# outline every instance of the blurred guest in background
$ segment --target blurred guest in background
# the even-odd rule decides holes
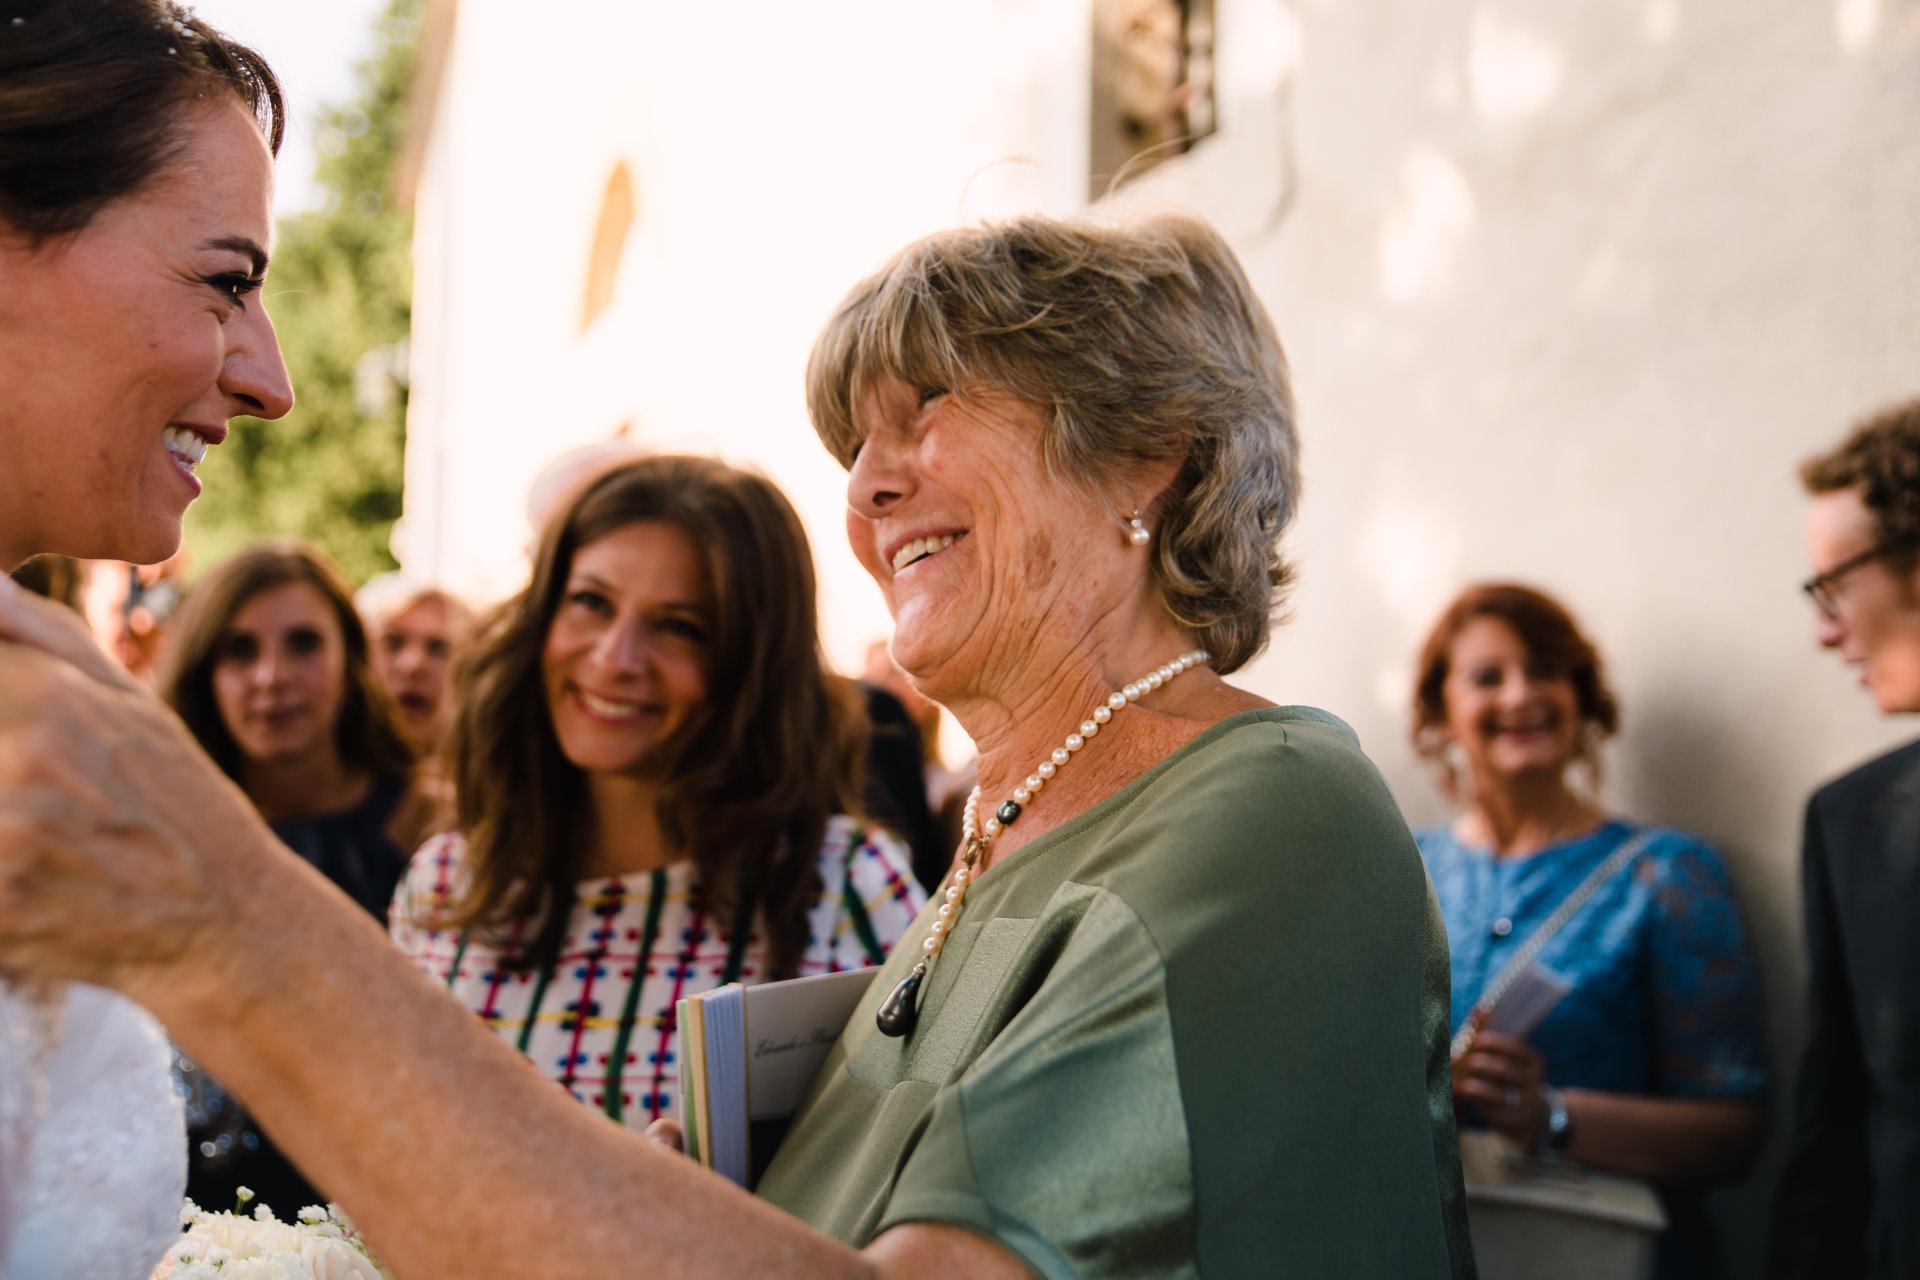
[[[954,774],[943,763],[940,752],[941,708],[914,689],[912,682],[893,660],[887,640],[876,640],[868,648],[865,660],[864,681],[891,694],[907,712],[919,734],[921,752],[925,767],[927,797],[930,805],[937,805],[951,787]]]
[[[356,595],[356,603],[369,632],[374,670],[390,699],[415,750],[425,757],[436,749],[444,718],[445,696],[455,648],[472,623],[472,612],[461,598],[442,588],[413,580],[398,571],[369,580]]]
[[[924,756],[920,731],[904,703],[891,691],[864,680],[850,682],[863,700],[868,729],[862,798],[866,813],[900,837],[906,845],[916,880],[930,893],[938,886],[952,860],[959,839],[944,836],[927,803],[922,761]]]
[[[141,680],[151,684],[157,677],[157,664],[174,615],[182,600],[188,556],[185,549],[155,565],[137,565],[103,559],[82,564],[81,609],[98,644]]]
[[[959,843],[965,797],[977,780],[975,763],[971,759],[959,772],[947,767],[940,748],[944,714],[941,707],[919,693],[906,674],[892,658],[888,640],[873,641],[866,654],[865,680],[868,684],[886,691],[899,701],[918,729],[927,806],[941,846],[937,868],[931,870],[936,883],[944,874],[952,851]]]
[[[11,572],[12,579],[30,591],[53,600],[77,611],[80,606],[81,591],[84,581],[84,563],[65,556],[47,555],[30,559]]]
[[[366,633],[339,572],[317,549],[298,543],[270,543],[251,548],[204,575],[187,600],[162,663],[160,690],[213,760],[238,784],[283,842],[375,916],[382,918],[410,851],[428,836],[432,807],[414,784],[414,756],[373,673]],[[207,1208],[229,1208],[237,1186],[246,1185],[284,1217],[323,1200],[218,1086],[183,1062],[189,1099],[190,1195]]]
[[[1446,792],[1464,808],[1453,824],[1415,833],[1445,915],[1452,956],[1455,1102],[1464,1119],[1487,1125],[1525,1148],[1651,1181],[1660,1188],[1671,1222],[1657,1253],[1657,1276],[1692,1279],[1717,1275],[1717,1253],[1699,1190],[1746,1173],[1765,1131],[1768,1071],[1757,981],[1729,880],[1716,851],[1692,835],[1611,816],[1573,781],[1582,768],[1597,782],[1597,747],[1618,728],[1618,708],[1595,649],[1558,601],[1522,585],[1477,585],[1445,610],[1423,645],[1414,700],[1414,744],[1439,769]],[[1531,961],[1570,988],[1525,1037],[1481,1028],[1489,1009]]]
[[[592,482],[616,467],[645,456],[646,451],[627,437],[624,429],[610,438],[571,449],[550,460],[529,483],[525,503],[526,520],[536,539],[571,506],[573,502]],[[537,556],[538,541],[528,551]]]
[[[1872,760],[1814,793],[1806,812],[1803,847],[1804,910],[1809,967],[1808,1039],[1797,1088],[1788,1162],[1776,1212],[1770,1275],[1783,1278],[1920,1276],[1920,928],[1920,741]],[[1816,636],[1821,646],[1838,651],[1884,714],[1920,713],[1920,399],[1871,417],[1835,450],[1807,461],[1800,475],[1812,498],[1807,525],[1808,560],[1816,572],[1804,585],[1816,608]]]
[[[544,532],[531,586],[486,619],[456,670],[448,754],[457,794],[458,829],[421,849],[393,904],[392,933],[400,948],[578,1100],[639,1128],[673,1108],[675,1000],[697,990],[879,964],[924,903],[902,846],[858,817],[865,724],[852,690],[821,664],[811,555],[797,515],[769,481],[711,460],[657,455],[618,466],[593,480]]]

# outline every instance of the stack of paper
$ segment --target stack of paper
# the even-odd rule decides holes
[[[824,1059],[865,994],[877,969],[869,968],[747,987],[733,984],[677,1001],[681,1117],[688,1155],[739,1184],[750,1187],[753,1168],[764,1167],[772,1152],[754,1150],[749,1134],[754,1122],[789,1116],[800,1106]]]

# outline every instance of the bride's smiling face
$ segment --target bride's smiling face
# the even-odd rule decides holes
[[[182,118],[178,156],[141,191],[108,204],[79,232],[33,244],[0,220],[0,421],[0,444],[8,459],[0,481],[0,568],[42,552],[146,562],[163,560],[177,547],[183,513],[201,489],[193,469],[235,416],[282,417],[293,405],[286,370],[260,293],[271,229],[272,159],[259,127],[237,98],[208,102]]]

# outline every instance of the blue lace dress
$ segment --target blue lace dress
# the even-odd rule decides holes
[[[1546,1079],[1557,1086],[1631,1095],[1765,1101],[1770,1086],[1760,987],[1729,879],[1716,851],[1697,838],[1678,830],[1651,828],[1652,838],[1632,866],[1608,881],[1542,951],[1538,961],[1570,982],[1571,990],[1528,1037],[1545,1062]],[[1464,845],[1444,826],[1415,833],[1447,925],[1452,964],[1452,1027],[1457,1030],[1486,986],[1541,923],[1594,869],[1642,827],[1613,819],[1584,836],[1521,858],[1495,859],[1488,850]],[[1661,1242],[1656,1277],[1713,1277],[1719,1272],[1713,1238],[1698,1189],[1661,1188],[1671,1225]]]

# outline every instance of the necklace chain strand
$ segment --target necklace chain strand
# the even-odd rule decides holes
[[[922,956],[877,1009],[878,1030],[891,1037],[910,1035],[917,1020],[918,992],[959,916],[968,887],[991,841],[1017,820],[1039,792],[1110,722],[1113,716],[1167,682],[1210,659],[1210,653],[1195,648],[1113,693],[1050,753],[996,811],[981,821],[979,815],[980,787],[974,786],[966,802],[963,820],[962,855],[944,887],[944,898],[921,946]]]

